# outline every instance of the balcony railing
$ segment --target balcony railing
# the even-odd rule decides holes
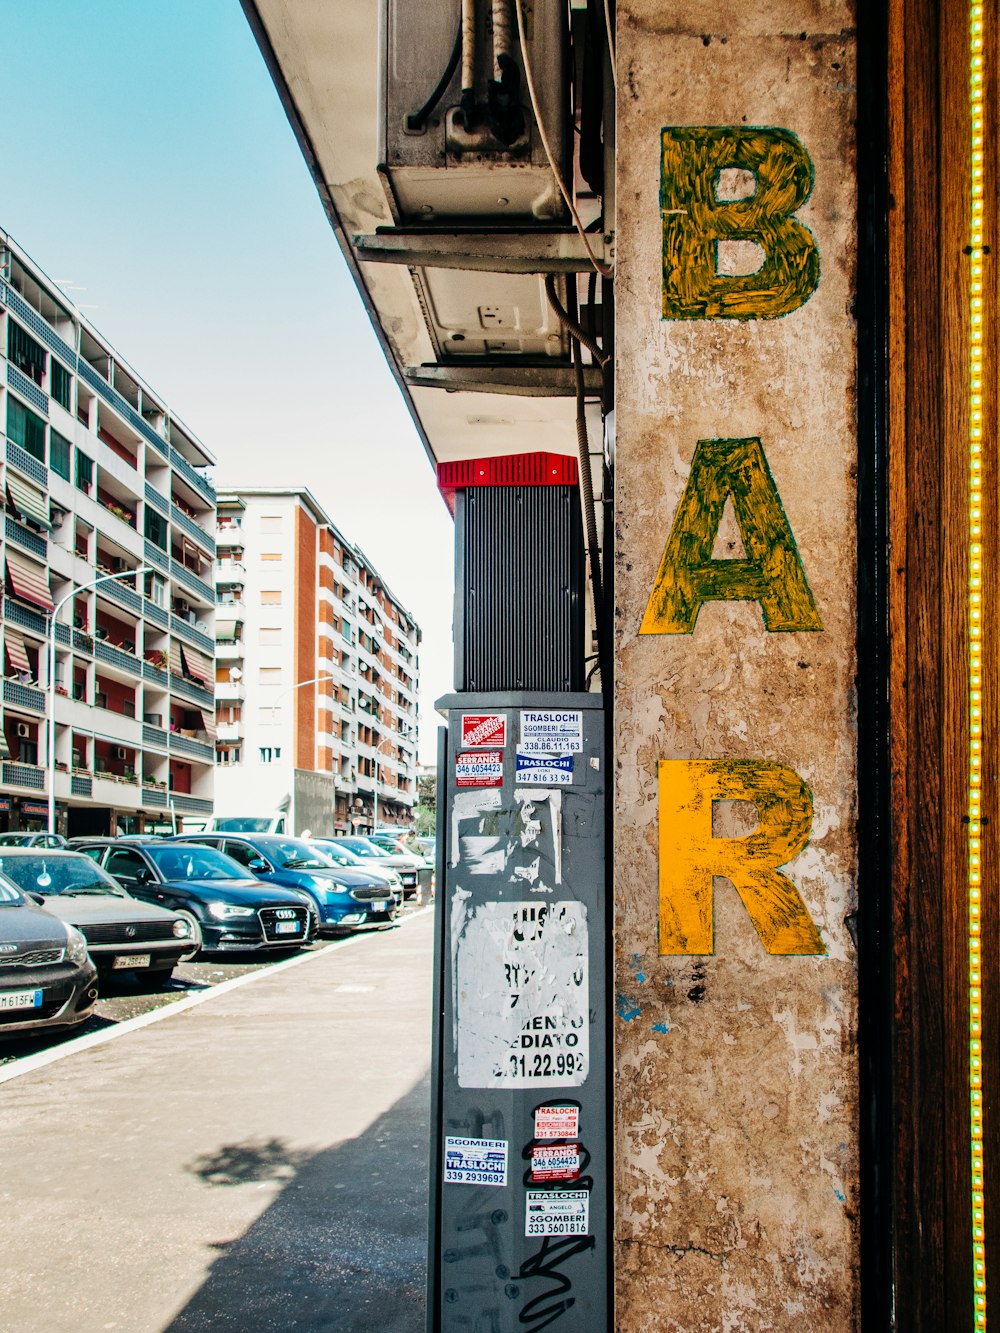
[[[168,735],[167,730],[148,723],[143,723],[142,732],[142,737],[143,745],[157,746],[166,749],[168,742]]]
[[[175,448],[171,447],[169,453],[170,462],[183,477],[209,501],[214,509],[216,502],[216,492],[210,481],[189,463]]]
[[[5,535],[7,540],[14,542],[28,551],[44,560],[47,556],[47,543],[46,539],[14,520],[9,514],[5,516]]]
[[[207,634],[189,623],[182,618],[170,614],[170,627],[171,631],[189,639],[192,643],[197,644],[207,655],[212,656],[215,651],[215,641]]]
[[[115,667],[132,675],[139,676],[143,673],[144,664],[134,655],[96,638],[94,645],[94,654],[97,660]]]
[[[100,586],[100,593],[128,608],[137,614],[142,614],[142,596],[125,582],[117,580],[110,580]]]
[[[14,289],[0,279],[0,303],[4,304],[43,342],[63,359],[71,371],[77,371],[77,358],[75,352]]]
[[[45,772],[41,767],[13,762],[3,762],[2,767],[2,778],[4,785],[28,788],[41,791],[45,789]]]
[[[206,690],[187,679],[171,673],[169,677],[170,689],[174,692],[185,696],[204,706],[211,708],[214,704],[213,695]]]
[[[35,458],[9,438],[6,445],[6,454],[7,462],[15,466],[27,476],[44,488],[48,488],[48,471],[44,464]]]
[[[145,538],[144,543],[144,551],[145,563],[153,565],[160,569],[165,573],[169,573],[170,564],[169,557],[157,544]]]
[[[74,773],[71,777],[70,785],[71,795],[87,797],[92,797],[92,777]]]
[[[175,792],[170,792],[169,801],[177,811],[189,813],[200,813],[211,814],[213,810],[213,801]]]
[[[80,359],[78,366],[78,375],[110,405],[166,459],[168,453],[168,447],[166,443],[133,406],[84,360]]]
[[[116,503],[114,508],[110,502],[98,499],[98,503],[102,507],[109,513],[132,530],[137,532],[137,518],[134,512],[129,510],[124,506]]]
[[[35,383],[12,364],[8,362],[7,369],[7,384],[25,398],[39,411],[47,417],[49,409],[49,397]]]
[[[162,669],[147,661],[143,661],[141,665],[141,671],[143,679],[151,681],[165,688],[168,687],[170,678],[167,671]]]
[[[185,583],[193,590],[210,603],[215,603],[215,590],[191,570],[175,559],[171,557],[169,567],[172,577]]]
[[[48,621],[46,617],[9,598],[3,598],[3,618],[12,623],[28,629],[43,637],[48,633]]]
[[[172,752],[183,753],[207,762],[214,762],[214,746],[176,732],[170,732],[170,748]]]
[[[145,483],[144,492],[146,501],[154,506],[164,517],[168,517],[170,504],[169,500],[158,491],[147,481]]]
[[[46,706],[46,698],[43,690],[8,680],[3,681],[3,698],[5,705],[9,705],[34,712],[44,713]]]
[[[216,549],[215,538],[204,530],[176,504],[172,503],[170,507],[170,518],[173,523],[178,526],[214,556]]]
[[[167,806],[167,791],[163,788],[143,786],[142,793],[142,801],[144,806],[161,807]]]
[[[143,597],[142,609],[144,617],[165,629],[169,624],[169,613],[150,599]]]

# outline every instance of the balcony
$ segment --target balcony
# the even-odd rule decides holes
[[[72,372],[77,369],[77,359],[75,351],[48,325],[29,303],[22,298],[20,294],[5,282],[0,279],[0,303],[4,303],[31,332],[62,358]]]
[[[213,801],[196,797],[186,794],[171,792],[169,799],[170,803],[176,811],[184,813],[211,814],[213,810]]]
[[[168,734],[166,730],[144,722],[142,728],[142,742],[144,746],[148,746],[167,749],[168,741]]]
[[[48,489],[48,471],[44,464],[39,461],[9,438],[6,444],[6,457],[7,461],[44,488]]]
[[[144,493],[146,501],[159,511],[163,517],[169,517],[170,501],[146,480],[144,487]]]
[[[204,762],[213,763],[215,751],[213,745],[182,734],[178,732],[170,732],[170,749],[172,753],[188,755]]]
[[[192,570],[189,569],[178,560],[171,558],[169,564],[170,573],[173,578],[184,583],[206,601],[210,603],[215,603],[215,590]]]
[[[214,703],[213,696],[206,690],[188,679],[171,674],[169,678],[169,685],[171,692],[178,694],[208,708],[212,708]]]
[[[7,369],[7,384],[28,401],[35,408],[47,417],[49,409],[49,397],[35,383],[32,379],[25,375],[12,364],[8,362]]]
[[[46,696],[43,690],[14,681],[3,680],[3,698],[4,704],[23,710],[41,713],[46,712]]]
[[[147,538],[144,542],[144,563],[155,567],[166,573],[170,573],[170,560],[166,553],[158,545]]]
[[[241,702],[245,699],[245,687],[242,680],[234,681],[228,681],[216,680],[215,685],[215,698],[217,703],[230,702],[236,703]]]
[[[180,475],[192,485],[214,508],[216,504],[216,492],[210,481],[190,464],[177,450],[171,447],[169,453],[170,461]]]
[[[200,543],[202,547],[214,556],[216,548],[215,538],[203,529],[186,513],[175,503],[171,503],[170,510],[170,516],[172,523],[186,533],[194,540]]]
[[[45,616],[24,606],[20,603],[5,597],[3,601],[3,618],[9,622],[30,630],[42,637],[46,636],[48,632],[48,621]]]
[[[142,802],[143,806],[152,807],[167,807],[168,794],[166,788],[152,787],[144,785],[142,789]]]
[[[242,722],[217,723],[217,738],[219,742],[236,742],[243,739],[242,726]]]
[[[144,680],[152,682],[165,689],[168,688],[170,678],[167,671],[157,666],[153,663],[144,660],[141,665],[141,673]]]
[[[80,378],[107,403],[111,406],[166,459],[168,452],[168,446],[136,409],[84,360],[80,359],[77,367]]]
[[[13,542],[19,546],[45,561],[47,557],[48,548],[46,539],[13,519],[7,514],[5,518],[5,535],[7,540]]]
[[[215,653],[216,643],[207,633],[191,624],[183,618],[171,614],[169,621],[170,628],[172,632],[186,638],[192,643],[198,646],[202,651],[211,656]]]
[[[137,521],[135,512],[129,509],[118,501],[98,498],[97,502],[99,506],[133,531],[137,531]]]
[[[30,765],[13,762],[4,762],[0,768],[2,772],[2,780],[5,787],[10,786],[40,791],[45,791],[45,774],[44,769],[36,765]]]
[[[242,640],[225,639],[216,641],[214,652],[216,660],[222,662],[236,662],[242,660],[244,653],[244,645]]]
[[[144,664],[134,655],[97,639],[94,643],[94,656],[99,661],[123,671],[133,676],[142,676]]]

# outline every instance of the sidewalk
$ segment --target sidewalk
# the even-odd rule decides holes
[[[429,912],[387,934],[369,937],[40,1070],[0,1086],[0,1202],[6,1222],[0,1297],[0,1328],[6,1333],[186,1333],[190,1330],[377,1330],[381,1333],[418,1333],[422,1329],[426,1230],[432,922]]]

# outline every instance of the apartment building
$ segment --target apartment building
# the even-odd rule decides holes
[[[214,590],[210,581],[215,552],[215,491],[204,470],[214,459],[159,395],[142,380],[10,237],[0,231],[0,420],[4,521],[0,539],[4,578],[1,627],[3,674],[0,738],[0,830],[44,828],[48,802],[46,738],[47,645],[55,611],[55,794],[59,830],[66,833],[142,832],[169,827],[173,819],[211,814],[214,776]]]
[[[219,492],[218,506],[216,585],[216,695],[218,706],[216,814],[261,816],[286,811],[290,829],[317,833],[371,828],[375,824],[409,822],[416,799],[417,708],[419,628],[363,553],[350,543],[306,489],[241,488]]]

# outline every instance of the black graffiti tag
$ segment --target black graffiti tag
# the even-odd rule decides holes
[[[524,1262],[519,1272],[512,1277],[517,1281],[526,1281],[533,1278],[548,1279],[553,1285],[525,1303],[519,1314],[519,1323],[536,1333],[555,1322],[575,1304],[575,1298],[569,1294],[572,1290],[572,1281],[560,1268],[576,1255],[594,1248],[596,1243],[594,1235],[585,1237],[544,1238],[538,1251]]]

